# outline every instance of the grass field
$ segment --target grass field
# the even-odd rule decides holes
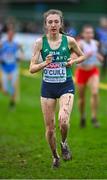
[[[69,162],[63,162],[61,159],[61,167],[55,171],[51,167],[51,155],[50,150],[44,136],[45,132],[40,103],[39,96],[40,98],[40,86],[41,76],[34,74],[35,78],[23,76],[22,74],[20,78],[21,88],[21,98],[19,103],[14,111],[9,111],[8,108],[9,98],[5,97],[1,94],[0,95],[0,153],[0,178],[3,179],[33,179],[70,179],[78,179],[78,178],[82,179],[101,178],[99,179],[107,178],[107,101],[107,90],[100,89],[100,105],[98,113],[98,116],[102,126],[98,129],[93,128],[90,120],[91,118],[89,106],[89,92],[87,92],[87,105],[86,109],[87,113],[87,126],[84,130],[79,128],[79,114],[77,104],[77,93],[75,99],[74,106],[71,118],[71,126],[69,132],[69,136],[68,141],[73,153],[73,160]],[[56,127],[57,133],[57,139],[58,149],[60,153],[60,148],[59,144],[60,140],[60,136],[58,126],[58,120]],[[103,82],[107,82],[107,78],[102,77],[101,80]]]

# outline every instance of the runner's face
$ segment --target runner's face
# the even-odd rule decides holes
[[[53,35],[59,33],[59,31],[61,27],[61,20],[59,15],[55,14],[50,14],[46,19],[46,26],[47,32],[52,34]]]
[[[86,28],[85,30],[84,28],[83,34],[83,38],[89,40],[94,38],[94,33],[93,28]]]

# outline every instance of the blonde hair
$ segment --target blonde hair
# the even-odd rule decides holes
[[[45,28],[46,22],[47,17],[51,14],[55,14],[59,15],[61,22],[60,34],[61,32],[63,34],[64,33],[63,29],[64,31],[64,22],[63,15],[62,11],[54,9],[52,9],[48,10],[48,11],[44,13],[44,26]]]

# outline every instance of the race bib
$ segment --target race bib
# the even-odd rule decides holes
[[[14,63],[15,61],[15,56],[14,55],[10,53],[7,53],[3,55],[3,59],[5,63],[6,62],[8,64]]]
[[[44,68],[43,73],[43,79],[45,82],[54,83],[59,83],[67,81],[66,80],[66,71],[65,62],[57,62],[59,63],[56,62],[54,63],[50,63],[48,66]]]

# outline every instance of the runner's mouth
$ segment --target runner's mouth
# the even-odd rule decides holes
[[[51,29],[52,32],[55,32],[57,30],[55,29]]]

